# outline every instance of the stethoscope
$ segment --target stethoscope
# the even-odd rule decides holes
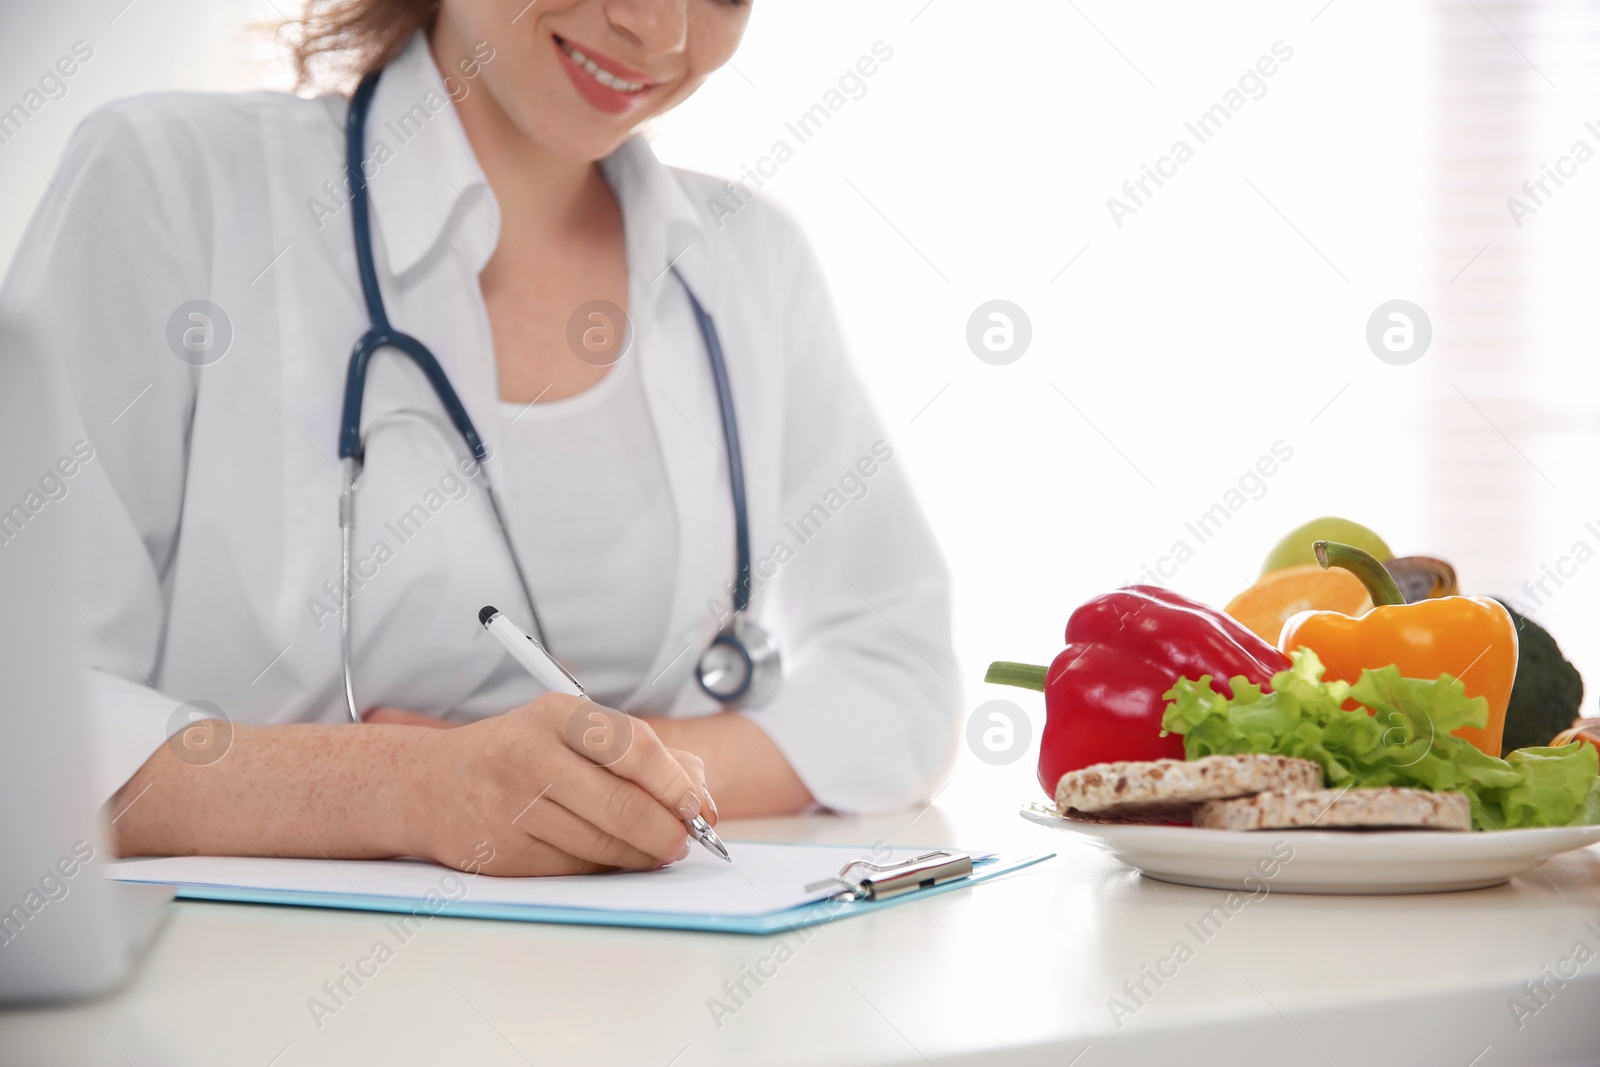
[[[355,343],[348,366],[339,439],[339,453],[344,483],[338,508],[342,539],[340,598],[340,652],[345,701],[352,721],[360,722],[351,669],[351,595],[355,490],[363,467],[364,444],[359,427],[367,372],[372,356],[383,347],[393,348],[409,357],[423,372],[449,418],[480,467],[493,517],[529,610],[535,637],[548,650],[548,644],[525,571],[505,524],[504,513],[487,468],[488,451],[442,367],[424,343],[390,325],[379,287],[371,240],[367,189],[361,166],[366,120],[382,70],[365,76],[352,96],[346,126],[346,165],[357,262],[370,327]],[[740,443],[731,389],[719,336],[712,320],[677,269],[705,344],[715,386],[724,439],[735,522],[736,566],[731,615],[699,658],[695,675],[702,690],[721,703],[757,707],[773,695],[781,679],[780,653],[773,638],[748,616],[751,589],[750,536]]]

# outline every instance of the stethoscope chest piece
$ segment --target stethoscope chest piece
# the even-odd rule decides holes
[[[753,708],[764,705],[775,693],[781,681],[781,659],[777,644],[769,634],[743,612],[738,612],[716,635],[697,663],[696,676],[701,689],[719,702]]]

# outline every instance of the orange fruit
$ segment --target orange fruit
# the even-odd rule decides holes
[[[1305,610],[1333,610],[1354,616],[1363,614],[1372,608],[1370,596],[1360,580],[1351,572],[1336,568],[1324,569],[1315,563],[1284,568],[1265,575],[1231,601],[1225,608],[1226,613],[1276,647],[1285,621],[1293,615]]]

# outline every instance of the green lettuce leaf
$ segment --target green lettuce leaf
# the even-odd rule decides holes
[[[1477,829],[1562,826],[1600,823],[1600,754],[1589,744],[1519,749],[1503,760],[1483,753],[1451,732],[1461,727],[1481,727],[1487,723],[1487,701],[1467,697],[1462,683],[1446,674],[1434,680],[1404,678],[1394,666],[1365,671],[1355,685],[1321,679],[1325,669],[1313,651],[1292,651],[1290,668],[1272,677],[1270,694],[1241,677],[1231,678],[1232,700],[1212,690],[1210,675],[1197,680],[1179,679],[1165,696],[1164,733],[1183,734],[1187,759],[1219,754],[1268,753],[1308,759],[1321,764],[1328,788],[1391,786],[1466,793]],[[1349,700],[1362,706],[1345,710]]]

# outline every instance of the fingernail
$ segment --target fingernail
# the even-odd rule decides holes
[[[701,809],[698,797],[692,792],[685,795],[683,799],[678,803],[677,810],[681,817],[686,820],[693,819],[700,815]]]
[[[687,858],[690,852],[690,846],[689,839],[685,837],[677,854],[673,857],[672,861],[676,862]]]
[[[712,796],[708,790],[705,794],[707,804],[713,818],[719,818],[718,809]]]

